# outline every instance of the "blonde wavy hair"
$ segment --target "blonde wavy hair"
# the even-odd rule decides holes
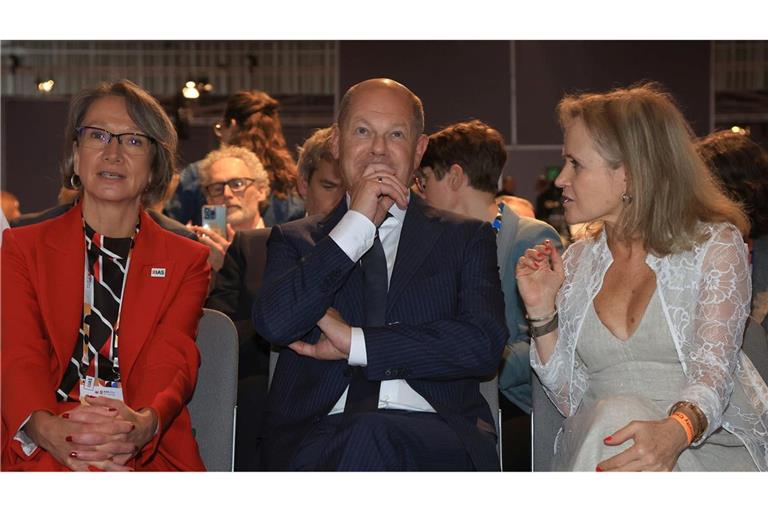
[[[625,204],[614,231],[618,239],[626,241],[639,236],[643,241],[645,249],[661,256],[688,250],[705,236],[700,228],[700,222],[731,222],[744,234],[749,233],[749,221],[739,204],[728,197],[697,152],[693,132],[670,95],[653,81],[600,94],[590,93],[566,96],[559,103],[556,109],[562,129],[575,119],[582,119],[593,140],[597,151],[614,170],[623,164],[627,175],[627,193],[632,199]]]

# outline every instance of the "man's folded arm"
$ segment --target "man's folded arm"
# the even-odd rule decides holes
[[[281,226],[274,226],[268,241],[268,257],[262,286],[253,307],[253,321],[259,334],[270,343],[285,345],[303,337],[312,329],[332,305],[336,293],[344,283],[355,264],[330,236],[326,236],[302,255],[298,249],[284,233]]]

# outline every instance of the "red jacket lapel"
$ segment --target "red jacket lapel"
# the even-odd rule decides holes
[[[61,378],[73,353],[82,319],[84,284],[83,277],[85,253],[85,246],[81,216],[81,209],[78,204],[65,214],[49,223],[42,237],[43,243],[38,257],[40,264],[36,270],[40,278],[41,293],[39,298],[42,317],[46,323],[52,345],[55,351]]]

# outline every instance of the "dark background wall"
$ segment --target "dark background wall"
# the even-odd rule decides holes
[[[536,180],[547,166],[560,165],[561,134],[554,115],[554,107],[564,93],[584,90],[601,91],[647,79],[660,81],[671,91],[699,136],[707,133],[712,123],[711,44],[705,41],[517,41],[344,41],[339,43],[339,95],[351,85],[363,79],[386,76],[401,81],[421,97],[425,106],[428,133],[456,121],[478,118],[497,128],[509,145],[509,158],[504,172],[517,177],[517,194],[534,201]],[[58,163],[61,152],[67,105],[66,100],[51,98],[3,98],[0,129],[2,133],[2,187],[19,196],[23,211],[35,211],[54,205],[59,185]],[[180,160],[183,164],[199,159],[217,144],[208,126],[194,126],[189,129],[189,137],[180,141]],[[311,130],[289,128],[285,132],[292,150]]]

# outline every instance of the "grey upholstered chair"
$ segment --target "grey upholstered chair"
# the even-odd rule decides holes
[[[192,425],[202,458],[208,471],[232,471],[234,466],[234,448],[238,367],[238,338],[236,328],[230,319],[221,312],[204,308],[198,329],[197,344],[201,354],[201,363],[195,392],[189,404]]]

